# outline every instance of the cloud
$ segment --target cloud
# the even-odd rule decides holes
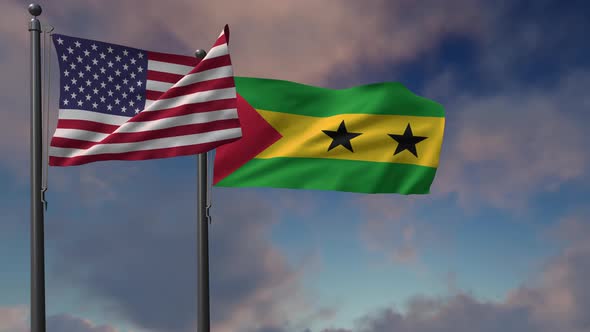
[[[47,243],[53,244],[55,264],[48,270],[61,287],[76,285],[80,290],[80,295],[90,299],[115,319],[124,319],[142,328],[158,331],[193,331],[196,318],[196,232],[193,189],[186,184],[170,183],[160,187],[157,205],[148,204],[139,209],[129,207],[129,202],[153,201],[154,197],[139,188],[140,194],[132,199],[127,198],[125,203],[105,202],[102,211],[95,216],[78,219],[54,215],[55,221],[47,226]],[[293,320],[292,311],[304,315],[314,306],[301,287],[301,278],[311,262],[307,260],[297,266],[292,266],[268,238],[271,227],[279,218],[277,210],[255,194],[222,191],[215,198],[228,203],[221,209],[214,208],[214,222],[210,227],[211,287],[211,311],[213,328],[220,332],[271,327],[283,327]],[[115,190],[126,196],[126,191],[115,186]]]
[[[48,332],[119,332],[119,330],[111,326],[105,325],[98,326],[89,320],[76,317],[69,314],[60,314],[47,317],[46,322],[46,327]],[[0,307],[0,332],[30,332],[29,313],[28,308],[22,307]]]
[[[88,320],[75,317],[71,315],[67,314],[61,314],[48,317],[46,326],[48,332],[118,332],[121,331],[111,326],[106,325],[102,325],[98,326]]]
[[[29,323],[28,318],[28,309],[24,307],[12,307],[0,306],[0,332],[27,332]]]
[[[587,314],[590,310],[590,291],[587,286],[587,282],[590,278],[590,247],[585,240],[590,233],[585,216],[577,215],[564,219],[554,233],[561,239],[568,239],[562,252],[549,260],[537,276],[531,278],[519,287],[511,291],[503,301],[486,301],[459,290],[450,295],[437,297],[418,295],[409,300],[403,310],[389,307],[365,315],[358,319],[354,330],[328,328],[322,332],[340,331],[345,332],[384,332],[388,331],[407,332],[469,332],[473,331],[538,332],[589,332],[590,320]],[[573,238],[568,235],[573,228],[579,233]]]
[[[580,87],[590,82],[590,74],[573,73],[546,89],[529,89],[522,87],[517,91],[491,96],[464,96],[447,107],[448,126],[437,177],[433,186],[433,194],[455,194],[462,207],[474,209],[482,205],[503,209],[524,209],[535,193],[556,191],[566,184],[584,177],[590,157],[584,145],[584,129],[580,124],[580,118],[567,111],[573,107],[571,99],[578,95]]]
[[[355,198],[355,203],[361,207],[360,239],[369,251],[385,254],[385,261],[396,264],[401,263],[416,263],[418,258],[418,245],[416,237],[416,233],[419,226],[416,216],[412,213],[417,201],[417,197],[408,197],[404,196],[393,199],[388,195],[378,195],[374,196],[363,196],[359,198]]]
[[[361,5],[353,1],[341,1],[333,0],[318,2],[311,0],[278,2],[270,0],[257,0],[246,3],[235,0],[225,0],[213,2],[172,2],[166,6],[155,0],[148,0],[138,6],[134,3],[91,1],[82,5],[67,0],[58,8],[52,8],[51,18],[59,20],[62,29],[79,30],[81,17],[87,12],[92,12],[91,19],[85,21],[82,32],[98,36],[99,31],[106,38],[114,38],[120,41],[135,41],[146,45],[150,43],[162,45],[158,37],[165,33],[175,41],[193,49],[206,46],[226,22],[233,28],[231,41],[237,73],[241,75],[269,76],[304,82],[323,82],[335,69],[349,67],[360,60],[380,63],[385,60],[401,61],[412,57],[436,45],[441,35],[454,32],[472,34],[478,31],[484,10],[471,1],[457,0],[440,5],[438,1],[427,1],[420,4],[406,0],[393,2],[380,0]],[[180,28],[169,24],[171,20],[191,23],[186,27]],[[110,25],[100,24],[108,19]]]

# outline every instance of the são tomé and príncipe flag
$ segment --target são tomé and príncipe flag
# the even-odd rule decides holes
[[[224,187],[265,187],[338,191],[364,193],[428,194],[438,166],[445,124],[444,109],[440,104],[416,95],[401,84],[388,82],[359,86],[347,89],[335,90],[305,85],[292,82],[258,78],[236,77],[235,82],[238,95],[238,109],[243,138],[217,148],[214,164],[214,185]]]

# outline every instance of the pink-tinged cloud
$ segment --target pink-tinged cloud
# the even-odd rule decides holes
[[[0,332],[28,332],[29,317],[29,313],[27,307],[12,307],[0,306]]]
[[[450,124],[444,145],[437,177],[433,186],[433,195],[454,194],[463,207],[474,209],[482,205],[505,209],[524,209],[535,193],[557,191],[564,185],[585,177],[590,157],[584,143],[584,129],[577,116],[570,111],[574,105],[575,96],[582,97],[579,87],[590,83],[590,73],[566,75],[552,87],[540,90],[520,87],[515,91],[500,95],[482,97],[466,96],[447,106],[447,117]]]
[[[166,33],[189,48],[185,52],[190,53],[195,48],[205,46],[224,24],[228,23],[232,29],[232,48],[237,74],[279,78],[312,83],[320,83],[336,70],[340,71],[360,61],[374,63],[407,60],[435,46],[443,34],[454,33],[477,35],[483,29],[481,16],[486,15],[486,11],[475,2],[462,0],[448,1],[443,5],[436,1],[424,1],[419,4],[412,1],[387,1],[381,0],[360,4],[354,1],[331,0],[319,2],[311,0],[285,1],[260,0],[245,2],[234,0],[224,0],[213,2],[173,2],[163,6],[161,2],[154,0],[142,1],[140,6],[135,3],[96,0],[80,4],[74,1],[62,1],[60,6],[48,7],[47,14],[62,31],[66,29],[73,32],[82,30],[85,34],[127,42],[158,45],[163,42],[154,37]],[[81,22],[81,17],[87,17],[86,11],[92,13],[92,20]]]
[[[416,237],[417,228],[421,227],[412,212],[416,204],[416,198],[412,197],[396,196],[394,200],[390,195],[379,195],[377,196],[364,196],[354,199],[356,204],[361,207],[360,239],[369,251],[376,252],[380,256],[385,255],[385,261],[393,264],[406,263],[417,263],[419,246]],[[418,232],[422,232],[421,228]]]
[[[507,332],[587,332],[590,325],[590,319],[587,314],[590,310],[590,290],[587,286],[587,282],[590,278],[590,247],[586,240],[590,234],[587,215],[575,215],[565,219],[554,232],[565,244],[563,251],[548,261],[542,270],[519,287],[510,292],[504,300],[484,300],[458,290],[447,296],[435,297],[424,295],[418,295],[409,300],[403,309],[387,308],[367,314],[358,319],[354,329],[342,329],[332,328],[321,331],[326,332],[340,331],[345,332],[385,332],[389,331],[404,332],[469,332],[473,331],[492,332],[502,331]]]
[[[47,317],[46,322],[46,326],[47,332],[120,332],[120,330],[108,325],[97,325],[89,320],[81,318],[68,314],[60,314]],[[0,332],[30,332],[29,315],[29,308],[20,307],[0,307]]]

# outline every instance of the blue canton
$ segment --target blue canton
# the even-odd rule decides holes
[[[60,71],[60,109],[76,109],[130,117],[144,109],[146,98],[146,89],[148,56],[146,51],[118,45],[54,34],[53,39],[58,56]]]

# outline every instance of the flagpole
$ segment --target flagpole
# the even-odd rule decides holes
[[[30,160],[31,201],[30,205],[31,221],[31,254],[31,282],[30,315],[31,332],[46,332],[45,301],[44,254],[44,218],[42,198],[42,126],[41,105],[42,101],[41,78],[41,49],[40,42],[41,24],[37,18],[42,12],[41,6],[37,4],[29,4],[28,11],[33,17],[30,22],[29,27],[31,42],[31,95]]]
[[[197,332],[210,332],[210,314],[209,279],[209,258],[208,235],[209,214],[207,201],[208,203],[208,158],[206,152],[197,155],[198,176],[197,183],[197,193],[198,197],[197,208],[197,216],[198,230],[197,234],[198,250],[198,300],[197,302],[198,318]],[[206,51],[199,49],[195,53],[196,58],[203,59],[206,55]]]

